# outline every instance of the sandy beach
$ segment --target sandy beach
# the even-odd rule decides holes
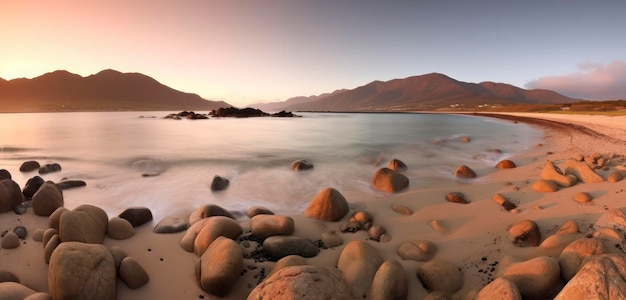
[[[397,251],[405,242],[423,240],[436,244],[433,260],[444,260],[457,266],[462,272],[462,288],[444,294],[451,299],[473,299],[483,287],[506,272],[507,267],[517,262],[543,257],[558,259],[565,247],[575,239],[595,235],[599,228],[594,225],[603,213],[626,206],[623,202],[626,181],[610,182],[605,179],[615,172],[626,174],[626,116],[569,115],[528,113],[484,114],[484,115],[533,125],[546,132],[543,142],[522,155],[509,158],[518,167],[509,169],[476,168],[477,179],[460,180],[453,186],[439,188],[412,190],[382,196],[362,193],[342,193],[349,205],[349,212],[336,222],[311,219],[302,215],[289,216],[294,220],[295,230],[292,235],[316,241],[321,240],[324,233],[334,232],[344,241],[341,245],[320,250],[319,254],[306,260],[307,264],[335,268],[344,247],[352,241],[363,241],[377,250],[383,260],[396,259],[403,268],[409,283],[407,299],[422,299],[430,293],[416,274],[424,263],[401,258]],[[240,276],[223,297],[213,295],[203,290],[198,283],[196,272],[197,255],[182,248],[180,242],[186,232],[162,234],[152,233],[158,219],[135,228],[136,234],[128,239],[118,240],[106,237],[102,243],[107,249],[117,245],[144,268],[150,280],[140,288],[132,289],[121,279],[117,278],[116,299],[246,299],[259,282],[272,271],[275,262],[245,258]],[[31,208],[20,216],[12,211],[0,213],[0,232],[12,232],[16,226],[25,226],[28,234],[15,249],[0,249],[0,271],[8,271],[15,275],[22,285],[36,292],[49,293],[48,266],[44,258],[44,245],[32,239],[36,230],[49,228],[49,219],[34,214]],[[546,161],[551,161],[562,170],[568,159],[588,156],[597,153],[603,158],[603,165],[593,171],[603,178],[602,182],[579,182],[569,187],[561,187],[555,192],[537,192],[532,185],[541,179]],[[382,226],[387,232],[379,242],[369,238],[367,231],[341,232],[342,226],[354,212],[362,209],[372,215],[374,225]],[[510,240],[509,231],[512,225],[524,220],[531,220],[537,224],[541,235],[539,247],[518,247]],[[579,230],[565,239],[551,238],[569,219],[576,222]],[[444,196],[452,192],[463,193],[469,204],[449,203]],[[517,207],[509,212],[492,199],[497,192]],[[623,254],[624,241],[607,240],[608,245],[621,245],[607,248],[606,252]],[[245,235],[250,231],[251,223],[249,217],[241,216],[236,219]],[[579,203],[573,199],[578,192],[586,192],[593,198],[589,203]],[[248,254],[255,248],[256,242],[239,243],[242,253]],[[408,208],[412,213],[405,215],[392,210],[392,205]],[[185,214],[177,215],[186,221],[195,207],[189,207]],[[71,190],[64,196],[71,197]]]

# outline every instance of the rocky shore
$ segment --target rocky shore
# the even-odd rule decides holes
[[[45,181],[46,171],[55,172],[61,166],[43,170],[30,161],[23,169],[0,171],[0,294],[4,299],[388,299],[626,299],[626,222],[624,198],[626,166],[626,121],[623,117],[594,123],[593,116],[570,116],[570,120],[552,119],[548,116],[506,114],[489,116],[537,125],[545,131],[545,141],[522,155],[508,158],[488,169],[473,169],[469,165],[450,172],[459,179],[453,186],[414,190],[404,172],[409,168],[399,156],[386,158],[371,178],[372,194],[321,187],[301,215],[279,215],[264,207],[251,207],[246,211],[231,211],[211,203],[188,209],[188,213],[154,220],[149,207],[130,207],[112,216],[85,200],[82,206],[64,207],[64,197],[73,197],[71,189],[90,184]],[[302,160],[291,164],[295,177],[315,172],[314,163]],[[10,179],[13,172],[37,172],[42,176],[22,185]],[[222,181],[219,189],[227,189],[229,184]],[[471,136],[462,140],[472,144]]]

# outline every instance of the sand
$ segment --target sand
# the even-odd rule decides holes
[[[626,181],[593,183],[581,183],[554,193],[540,193],[533,190],[530,185],[539,178],[546,160],[550,160],[559,165],[572,156],[597,152],[607,156],[611,154],[626,156],[626,116],[567,115],[524,113],[507,113],[492,116],[537,126],[546,133],[542,144],[516,157],[509,158],[517,164],[517,168],[499,170],[495,168],[476,169],[478,180],[459,181],[442,188],[411,190],[393,195],[356,193],[343,193],[350,204],[351,210],[363,209],[374,215],[374,223],[383,226],[392,238],[387,243],[368,240],[366,232],[340,233],[346,243],[352,240],[365,240],[376,248],[384,258],[394,258],[400,261],[409,279],[409,299],[420,299],[428,293],[416,277],[416,270],[423,263],[401,259],[396,252],[401,243],[412,240],[431,240],[438,248],[435,258],[448,260],[458,265],[464,273],[464,286],[455,298],[478,290],[495,277],[499,267],[509,254],[524,259],[545,255],[558,256],[562,248],[518,248],[507,239],[507,229],[515,223],[529,218],[538,224],[544,239],[553,234],[566,220],[576,220],[583,235],[602,212],[612,208],[622,208]],[[156,234],[151,231],[158,220],[152,222],[138,227],[135,237],[122,241],[106,238],[104,245],[108,247],[118,245],[143,266],[150,276],[150,281],[143,287],[132,291],[118,278],[117,299],[222,299],[204,292],[196,282],[195,271],[196,255],[183,250],[178,244],[184,233]],[[36,291],[47,292],[47,278],[48,266],[44,261],[43,244],[32,240],[32,234],[39,228],[47,228],[47,218],[35,216],[31,209],[24,216],[9,212],[0,214],[0,231],[11,230],[19,224],[27,227],[29,235],[17,249],[0,249],[0,269],[10,271],[19,277],[22,283]],[[269,273],[274,263],[270,262],[256,263],[251,260],[244,260],[245,271],[227,298],[243,300],[256,285],[262,272]],[[326,231],[339,229],[342,222],[322,222],[295,215],[296,230],[294,234],[316,240]],[[335,267],[343,246],[322,250],[318,256],[307,259],[309,264]],[[518,213],[508,212],[491,200],[494,193],[501,193],[519,207]],[[446,203],[445,194],[450,192],[461,192],[470,200],[469,204]],[[583,190],[595,197],[589,204],[579,204],[573,200],[573,195]],[[401,215],[390,209],[393,204],[406,206],[414,212],[410,215]],[[437,219],[445,232],[436,231],[431,225]],[[245,216],[240,219],[245,232],[250,225]],[[609,171],[597,170],[605,179]],[[614,161],[623,166],[625,162],[618,157]]]

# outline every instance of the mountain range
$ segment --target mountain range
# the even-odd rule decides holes
[[[232,106],[222,101],[209,101],[196,94],[186,93],[170,88],[147,76],[139,73],[124,73],[113,70],[105,70],[93,75],[85,77],[65,71],[59,70],[31,79],[21,78],[8,81],[0,78],[0,112],[43,112],[66,111],[97,111],[140,110],[210,110]]]
[[[454,107],[472,108],[499,105],[526,104],[543,104],[572,103],[580,100],[570,98],[550,90],[539,89],[527,90],[508,84],[491,82],[472,83],[462,82],[438,73],[432,73],[423,75],[387,81],[374,81],[368,84],[349,90],[341,90],[317,96],[291,98],[283,102],[254,104],[249,106],[265,110],[310,111],[396,111],[419,110],[431,110]]]

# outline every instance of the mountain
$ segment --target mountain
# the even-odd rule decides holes
[[[429,110],[462,106],[467,108],[490,105],[569,103],[578,101],[549,90],[526,90],[508,84],[491,82],[473,83],[462,82],[438,73],[431,73],[423,75],[387,81],[375,81],[351,90],[345,90],[307,102],[288,104],[280,109],[291,111],[392,111],[415,110]]]
[[[85,77],[65,71],[60,70],[30,79],[23,78],[10,80],[0,80],[0,112],[39,112],[62,111],[95,111],[136,110],[209,110],[231,106],[223,101],[210,101],[202,98],[196,94],[186,93],[170,88],[147,76],[139,73],[123,73],[113,70],[105,70],[93,75]]]
[[[342,90],[337,90],[331,93],[326,93],[318,95],[304,96],[299,96],[290,98],[284,101],[251,104],[247,106],[258,109],[265,111],[277,111],[284,110],[286,107],[298,104],[302,104],[311,102],[319,100],[328,96],[330,96],[346,91],[345,89],[340,89]]]

